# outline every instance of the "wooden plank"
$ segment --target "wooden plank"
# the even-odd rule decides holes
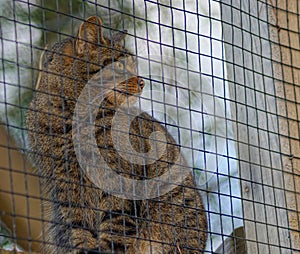
[[[287,207],[288,211],[289,229],[291,242],[291,246],[296,253],[296,250],[300,251],[300,193],[300,141],[299,143],[300,127],[299,123],[300,117],[300,35],[299,37],[300,29],[299,17],[300,13],[300,2],[296,0],[270,1],[269,13],[273,24],[270,28],[273,64],[274,72],[277,80],[275,81],[276,96],[283,99],[277,100],[278,116],[279,114],[280,143],[282,155],[282,162],[284,174],[284,183]]]
[[[237,150],[241,183],[245,235],[248,253],[291,253],[290,249],[288,214],[286,210],[286,202],[284,178],[282,170],[281,151],[274,78],[273,77],[271,46],[269,39],[268,10],[262,8],[262,2],[243,0],[223,0],[221,5],[225,50],[227,65],[228,78],[232,102],[231,107],[236,132]]]
[[[40,243],[42,236],[42,226],[44,217],[42,215],[42,202],[40,194],[39,181],[38,176],[33,174],[31,166],[27,163],[25,155],[20,153],[12,138],[7,135],[3,126],[0,126],[0,196],[1,203],[0,201],[1,220],[12,230],[12,235],[22,247],[26,250],[34,251],[38,252],[40,249]]]

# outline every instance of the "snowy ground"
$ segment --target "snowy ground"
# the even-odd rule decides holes
[[[199,187],[204,190],[202,194],[208,214],[210,235],[207,246],[207,250],[215,249],[223,240],[221,235],[230,235],[233,229],[242,225],[242,212],[237,168],[236,155],[234,144],[227,139],[233,137],[230,121],[230,108],[225,99],[229,97],[226,81],[222,80],[226,77],[226,69],[223,63],[224,53],[222,42],[222,29],[220,19],[220,5],[214,1],[202,0],[197,2],[193,0],[179,1],[160,0],[159,5],[153,1],[136,0],[134,8],[131,0],[124,0],[124,8],[134,15],[136,19],[129,18],[114,27],[125,27],[129,34],[125,44],[139,57],[139,73],[145,78],[146,86],[139,104],[142,109],[151,113],[158,119],[166,123],[168,129],[174,137],[183,147],[183,152],[191,167],[195,169],[198,179]],[[30,22],[32,26],[28,26],[29,20],[23,17],[19,19],[26,24],[16,23],[1,19],[1,26],[2,36],[0,52],[2,60],[0,83],[0,118],[14,126],[22,126],[23,112],[18,110],[24,101],[22,96],[29,91],[25,87],[32,87],[35,81],[35,73],[31,70],[32,66],[37,66],[39,52],[33,49],[32,45],[39,46],[42,31],[33,27],[37,24]],[[120,17],[119,13],[108,12],[100,9],[107,27]],[[17,128],[11,128],[20,143],[26,140],[26,135]],[[28,11],[28,5],[20,4],[24,11]],[[150,60],[159,60],[157,64]],[[151,81],[146,79],[151,76]],[[121,7],[116,5],[117,9]]]

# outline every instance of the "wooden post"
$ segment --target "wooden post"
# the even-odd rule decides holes
[[[278,117],[281,155],[284,177],[284,185],[286,200],[286,207],[288,210],[288,217],[291,246],[294,251],[300,251],[300,158],[300,34],[300,2],[297,0],[283,0],[281,1],[269,1],[269,14],[271,15],[273,23],[270,27],[273,65],[275,81],[275,85],[277,100]]]
[[[221,16],[223,27],[228,82],[231,100],[232,120],[236,134],[237,155],[241,180],[242,199],[245,233],[248,253],[292,253],[292,248],[300,250],[293,235],[299,227],[299,204],[297,208],[297,197],[299,202],[299,170],[296,174],[296,165],[299,161],[300,156],[299,143],[299,122],[300,116],[295,113],[297,109],[296,94],[299,103],[300,91],[295,82],[299,82],[299,50],[294,50],[294,54],[298,54],[296,66],[289,65],[289,73],[290,87],[293,91],[293,98],[288,98],[286,93],[282,93],[279,99],[278,86],[283,89],[284,81],[289,78],[284,75],[278,75],[276,65],[281,69],[281,73],[287,71],[286,64],[282,61],[282,57],[275,62],[275,51],[280,56],[285,53],[275,39],[279,29],[273,30],[276,24],[269,14],[273,11],[271,5],[272,1],[224,0],[221,3]],[[293,124],[283,123],[288,127],[286,132],[283,136],[281,130],[285,129],[282,124],[283,119],[292,120]],[[290,75],[298,77],[298,81],[290,79]],[[299,30],[299,19],[295,24]],[[290,170],[286,169],[289,164]],[[294,127],[294,131],[289,130]]]

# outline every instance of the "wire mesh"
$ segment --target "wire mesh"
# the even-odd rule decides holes
[[[40,253],[252,253],[295,253],[300,251],[299,222],[299,169],[300,149],[299,142],[300,50],[299,25],[300,6],[297,0],[283,1],[272,0],[258,1],[234,0],[177,1],[167,0],[66,1],[54,0],[15,1],[3,0],[0,21],[1,35],[0,142],[0,207],[1,211],[0,232],[0,251],[14,251]],[[177,185],[169,185],[170,180],[175,181]],[[147,180],[158,179],[155,183]]]

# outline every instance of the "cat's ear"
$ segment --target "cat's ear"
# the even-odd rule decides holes
[[[90,16],[86,21],[81,24],[79,29],[75,47],[78,54],[85,54],[88,46],[88,49],[93,49],[97,47],[97,44],[107,44],[107,40],[103,37],[102,28],[102,22],[100,18],[95,16]]]
[[[124,40],[127,34],[127,30],[125,30],[121,32],[118,32],[112,35],[112,42],[115,44],[123,45],[124,44]]]

